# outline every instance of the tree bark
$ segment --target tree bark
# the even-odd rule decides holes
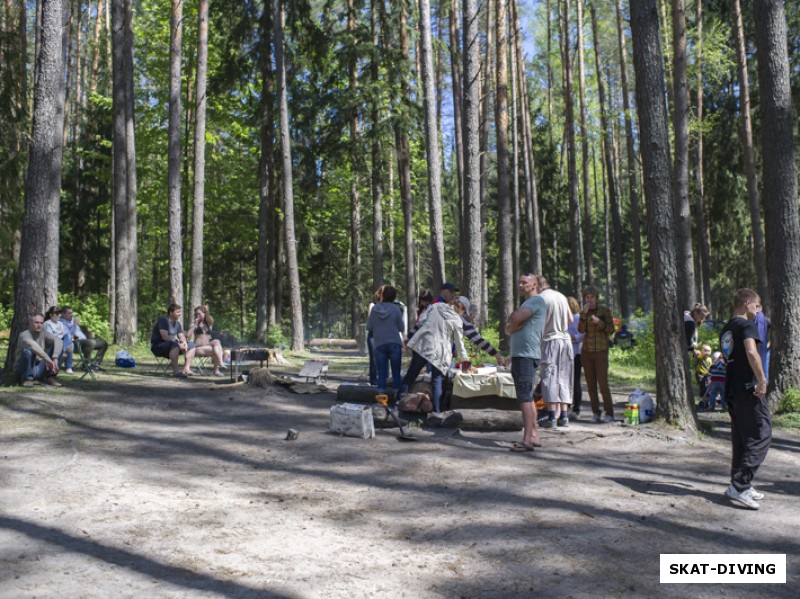
[[[674,143],[674,174],[673,179],[675,208],[679,299],[685,308],[691,308],[696,300],[693,250],[692,245],[692,219],[688,189],[689,138],[688,129],[689,107],[689,97],[687,77],[685,0],[671,0],[672,16],[672,24],[674,108],[673,115]]]
[[[201,305],[203,301],[204,253],[205,159],[206,114],[207,99],[206,92],[208,53],[208,27],[209,23],[208,0],[198,0],[198,38],[196,84],[196,106],[194,140],[194,199],[192,229],[192,254],[191,295],[190,304],[192,308]]]
[[[170,71],[169,99],[168,152],[168,200],[169,222],[169,302],[183,305],[182,236],[181,169],[181,68],[183,16],[183,0],[171,0],[171,25],[169,65]]]
[[[740,0],[732,0],[732,8],[734,20],[734,30],[739,90],[741,122],[741,132],[744,155],[746,180],[753,238],[754,263],[757,280],[757,289],[761,299],[765,314],[771,315],[771,305],[764,240],[761,218],[761,209],[757,177],[750,104],[749,79],[744,30]]]
[[[622,13],[622,0],[616,0],[616,13],[617,33],[620,56],[620,64],[623,110],[626,138],[627,173],[634,255],[635,289],[635,299],[637,308],[644,311],[646,306],[641,238],[640,209],[640,195],[634,146],[633,121],[629,90],[627,53]],[[618,284],[620,289],[620,311],[623,317],[627,317],[630,313],[627,295],[627,269],[617,273]]]
[[[266,343],[269,326],[276,324],[274,319],[270,321],[270,307],[275,305],[270,300],[270,290],[275,288],[274,249],[276,241],[274,233],[275,202],[274,113],[274,98],[271,43],[272,35],[272,19],[270,6],[265,4],[260,22],[261,49],[260,64],[262,83],[260,137],[259,184],[259,234],[257,263],[256,337],[262,345]]]
[[[371,142],[371,186],[373,205],[372,239],[373,243],[373,288],[377,288],[384,284],[383,263],[383,212],[382,208],[383,196],[383,160],[380,127],[381,113],[380,107],[382,95],[381,91],[379,63],[381,50],[379,32],[379,10],[383,0],[372,0],[371,15],[371,29],[373,45],[373,53],[370,66],[371,70],[372,87],[371,100],[372,107],[371,114],[372,121]],[[430,78],[434,77],[431,60]],[[434,120],[435,118],[435,104],[434,106]]]
[[[508,169],[508,48],[506,3],[502,0],[496,2],[496,30],[497,34],[495,116],[497,143],[497,174],[498,214],[497,229],[499,254],[498,259],[498,278],[500,295],[499,310],[499,322],[505,323],[514,308],[513,254],[512,250],[511,211]],[[502,332],[501,337],[501,348],[505,349],[507,344],[507,336]]]
[[[409,137],[406,128],[398,121],[395,125],[395,136],[400,196],[403,209],[404,226],[406,296],[407,322],[413,323],[417,307],[417,291],[413,221],[413,213],[414,201],[411,178]],[[400,48],[404,64],[409,61],[409,45],[407,25],[407,8],[404,1],[400,5],[400,21],[399,34]],[[405,65],[400,71],[400,82],[402,115],[407,115],[410,102],[410,88]]]
[[[350,119],[350,145],[352,178],[350,186],[350,204],[351,210],[350,227],[351,243],[349,255],[350,264],[351,322],[354,338],[362,339],[361,323],[362,319],[361,249],[361,203],[359,191],[359,175],[361,171],[361,152],[359,146],[359,109],[357,105],[353,107]],[[352,97],[356,99],[358,92],[357,42],[354,35],[356,26],[356,11],[355,0],[348,0],[348,31],[354,40],[349,68],[349,90]]]
[[[710,235],[707,218],[704,190],[703,155],[703,87],[702,64],[702,0],[697,0],[696,11],[696,57],[697,79],[696,102],[696,118],[698,123],[697,136],[695,175],[697,199],[697,214],[696,225],[700,264],[701,300],[713,313],[711,292],[710,269]]]
[[[480,56],[478,8],[476,0],[463,0],[463,71],[464,183],[464,220],[462,228],[461,245],[465,248],[464,275],[462,291],[468,298],[479,298],[481,291],[481,251],[480,242],[481,228],[480,179]]]
[[[95,25],[94,34],[94,43],[90,81],[90,92],[92,96],[97,92],[100,58],[100,35],[102,30],[103,16],[105,5],[105,0],[97,0]]]
[[[300,351],[304,345],[304,328],[295,232],[291,142],[289,126],[288,103],[284,54],[284,9],[282,0],[274,0],[275,19],[275,50],[278,85],[279,111],[282,164],[282,187],[284,202],[284,219],[286,258],[286,265],[290,291],[290,300],[292,315],[292,351]]]
[[[526,225],[528,232],[528,243],[530,270],[537,273],[542,273],[542,261],[541,238],[539,222],[539,211],[535,161],[533,151],[532,136],[527,89],[526,73],[521,40],[521,29],[516,0],[510,0],[510,20],[514,29],[513,35],[517,62],[517,85],[520,91],[520,117],[522,124],[522,133],[524,140],[524,166],[526,185]]]
[[[424,105],[425,131],[428,178],[428,193],[430,205],[430,218],[432,262],[431,266],[434,287],[438,290],[445,279],[444,236],[441,197],[441,180],[440,155],[436,114],[436,103],[434,95],[434,79],[429,0],[419,0],[420,57]]]
[[[449,24],[452,91],[454,108],[453,113],[453,123],[455,142],[455,152],[458,188],[459,226],[459,231],[463,217],[464,195],[463,188],[464,167],[463,163],[464,157],[462,101],[463,97],[462,84],[460,42],[460,29],[458,20],[459,10],[458,0],[450,0]]]
[[[125,241],[129,247],[125,252],[125,275],[128,281],[127,290],[130,296],[124,299],[128,304],[123,315],[127,320],[124,327],[129,330],[132,338],[136,337],[138,325],[138,273],[137,269],[138,259],[138,228],[137,205],[138,182],[136,166],[135,137],[133,50],[133,15],[132,0],[124,0],[123,62],[125,91],[125,156],[127,165],[126,172],[125,205]]]
[[[57,219],[61,184],[63,112],[62,87],[63,78],[62,27],[62,0],[41,0],[41,44],[35,67],[34,105],[28,165],[25,187],[25,211],[19,269],[17,273],[14,312],[5,366],[7,372],[13,372],[17,338],[26,329],[32,312],[45,310],[49,298],[46,288],[46,276],[49,236],[42,233],[48,230],[48,221],[54,213]]]
[[[637,83],[636,95],[640,127],[645,189],[648,205],[648,233],[651,249],[651,267],[653,275],[654,317],[658,414],[668,422],[695,432],[698,426],[691,399],[683,382],[686,377],[686,358],[682,318],[683,307],[678,296],[678,290],[674,224],[674,204],[669,194],[672,189],[667,107],[665,103],[666,93],[662,69],[662,54],[659,32],[656,0],[639,0],[631,4],[631,24],[634,52],[634,65]]]
[[[769,372],[770,400],[774,403],[788,388],[800,388],[800,320],[797,316],[800,312],[800,222],[798,212],[797,170],[793,139],[794,120],[790,81],[790,70],[787,49],[787,26],[783,3],[779,0],[754,0],[754,9],[760,97],[761,130],[763,161],[763,194],[764,200],[767,264],[770,274],[770,295],[772,302],[772,348]]]
[[[601,129],[604,161],[608,194],[608,199],[614,230],[614,255],[617,274],[617,287],[621,305],[627,306],[627,279],[624,274],[625,271],[620,204],[617,188],[617,183],[614,171],[613,133],[607,113],[604,78],[601,66],[601,52],[598,35],[596,11],[596,2],[592,0],[590,4],[590,9],[595,59],[596,74],[600,107]],[[604,210],[604,232],[608,227],[608,210]],[[606,254],[611,250],[606,241]],[[606,268],[610,274],[610,259]],[[620,311],[623,317],[627,316],[626,311]],[[608,274],[607,281],[611,280]]]
[[[587,117],[584,49],[583,31],[584,25],[583,0],[576,0],[577,16],[577,47],[579,75],[578,79],[579,87],[579,109],[581,144],[583,207],[584,212],[583,225],[583,244],[585,271],[585,283],[594,284],[591,203],[589,181],[589,144],[587,128]]]
[[[481,87],[479,148],[480,180],[479,200],[480,204],[480,280],[477,285],[480,291],[479,296],[469,298],[473,306],[473,321],[478,328],[483,327],[488,318],[487,305],[488,298],[487,243],[488,202],[489,190],[488,186],[489,166],[489,137],[492,106],[491,98],[494,81],[494,65],[492,61],[492,56],[495,51],[495,12],[496,0],[487,0],[485,4],[486,18],[486,48],[480,70]]]
[[[562,48],[564,75],[563,91],[565,106],[565,126],[567,142],[568,179],[571,262],[571,288],[576,295],[580,292],[583,279],[584,265],[582,253],[580,211],[578,188],[574,123],[574,106],[572,96],[572,70],[570,58],[570,0],[564,0],[563,33]]]

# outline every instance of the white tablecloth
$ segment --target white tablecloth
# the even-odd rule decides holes
[[[512,399],[516,399],[515,388],[511,374],[507,372],[501,372],[493,374],[465,374],[460,372],[455,374],[453,382],[453,396],[466,398],[470,397],[493,396],[506,397]]]

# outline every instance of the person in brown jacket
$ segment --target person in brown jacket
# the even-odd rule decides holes
[[[596,287],[590,286],[583,290],[583,304],[578,325],[578,332],[584,334],[581,357],[589,394],[594,423],[610,423],[614,422],[613,406],[610,389],[608,383],[608,367],[609,337],[614,331],[613,315],[607,307],[598,304],[599,292]],[[598,383],[603,397],[605,416],[602,419],[598,396]]]

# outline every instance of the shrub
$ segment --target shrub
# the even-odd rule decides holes
[[[779,403],[777,413],[782,414],[800,414],[800,389],[792,388],[788,388],[784,394],[782,399]]]
[[[286,340],[280,325],[274,325],[269,328],[267,335],[267,346],[274,348],[280,348],[286,346]]]

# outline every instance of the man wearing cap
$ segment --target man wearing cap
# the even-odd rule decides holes
[[[523,439],[521,443],[515,443],[510,451],[517,452],[533,451],[534,447],[540,446],[537,423],[537,412],[533,397],[535,374],[541,358],[541,341],[547,310],[544,300],[539,297],[536,276],[524,275],[519,278],[519,290],[526,299],[521,306],[510,315],[504,331],[510,335],[510,346],[512,363],[511,370],[515,385],[518,404],[522,413],[523,423]]]
[[[455,285],[451,283],[445,282],[441,287],[440,291],[440,295],[432,303],[445,303],[452,304],[456,298],[456,296],[458,289]]]

